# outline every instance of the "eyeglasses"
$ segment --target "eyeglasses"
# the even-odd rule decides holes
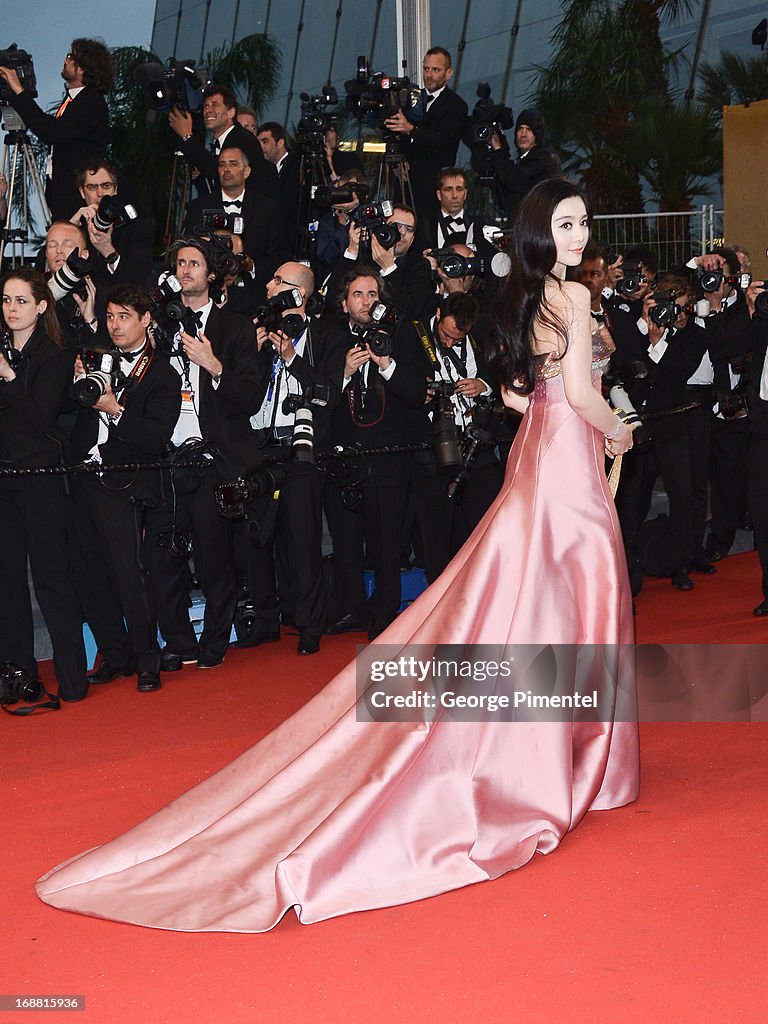
[[[299,288],[301,287],[298,283],[288,281],[284,279],[279,275],[275,274],[272,278],[279,286],[284,284],[294,288]]]
[[[415,232],[415,227],[411,225],[399,222],[390,222],[396,226],[401,233],[407,234],[411,234]]]
[[[89,192],[105,191],[106,192],[114,190],[116,186],[115,182],[107,181],[109,182],[88,183],[84,184],[83,189]]]

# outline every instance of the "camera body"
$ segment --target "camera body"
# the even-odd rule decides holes
[[[616,282],[616,291],[620,294],[630,299],[637,297],[643,286],[647,282],[647,278],[644,274],[640,263],[636,261],[625,261],[622,265],[623,277]]]
[[[371,72],[368,59],[365,55],[358,57],[356,74],[355,78],[344,83],[347,96],[346,102],[347,110],[360,120],[374,128],[384,129],[386,120],[395,115],[401,110],[405,113],[414,113],[420,101],[422,91],[406,76],[398,77],[386,75],[382,72]]]
[[[299,288],[290,288],[275,295],[255,311],[254,322],[257,327],[262,327],[269,333],[281,332],[291,338],[298,337],[304,329],[304,319],[301,315],[289,313],[284,315],[287,310],[298,308],[303,305],[303,297]]]
[[[27,51],[19,49],[16,43],[12,43],[9,48],[0,50],[0,65],[15,71],[24,89],[33,97],[37,97],[36,78],[32,57]],[[5,80],[0,78],[0,105],[9,105],[13,94]]]
[[[30,674],[27,670],[12,662],[6,662],[0,665],[0,705],[14,704],[23,701],[30,703],[37,700],[43,692],[42,684],[38,679]]]
[[[173,106],[184,112],[194,112],[202,109],[204,99],[203,94],[205,89],[210,83],[208,68],[203,65],[199,65],[192,59],[180,61],[173,57],[168,59],[164,65],[157,62],[146,63],[138,66],[134,71],[134,81],[142,90],[148,110],[158,112],[168,112]]]
[[[242,235],[244,231],[244,220],[242,216],[235,214],[227,213],[220,209],[204,209],[202,223],[200,229],[197,233],[202,234],[218,231],[226,231],[236,235]]]
[[[116,227],[137,218],[137,210],[129,203],[124,203],[117,195],[104,195],[100,200],[93,221],[93,227],[104,234],[111,227]]]
[[[110,389],[115,392],[125,387],[128,379],[122,372],[120,366],[120,356],[118,352],[82,348],[78,353],[85,371],[85,376],[79,378],[74,382],[72,392],[78,403],[86,407],[93,407]]]
[[[478,256],[467,257],[457,254],[450,246],[431,250],[430,254],[435,260],[445,276],[451,279],[458,279],[469,275],[483,277],[493,273],[492,261]]]
[[[307,156],[319,157],[323,155],[325,143],[325,135],[329,128],[337,126],[337,116],[326,113],[324,108],[338,104],[338,95],[336,89],[328,84],[320,95],[311,95],[307,93],[300,93],[301,109],[301,114],[297,127],[297,140],[302,153]]]
[[[391,356],[393,349],[393,336],[402,324],[405,318],[405,314],[395,307],[379,302],[372,307],[370,312],[371,320],[370,324],[360,327],[356,331],[357,345],[361,347],[370,346],[372,353],[378,357]]]
[[[181,331],[196,336],[199,329],[198,321],[193,311],[182,302],[181,295],[182,286],[174,274],[168,274],[160,284],[149,292],[150,312],[155,326],[153,335],[156,346],[167,355],[183,355],[183,347],[176,343],[176,336]]]

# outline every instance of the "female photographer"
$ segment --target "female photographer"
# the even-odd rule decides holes
[[[62,347],[53,298],[41,273],[26,267],[11,271],[2,282],[2,343],[0,347],[0,470],[11,471],[10,475],[0,474],[0,580],[0,662],[13,662],[35,676],[34,631],[27,572],[29,558],[36,596],[51,638],[60,697],[66,701],[79,701],[87,695],[86,665],[82,634],[82,622],[72,580],[66,536],[65,477],[40,473],[13,475],[14,468],[43,469],[61,464],[61,442],[54,423],[72,380],[73,360]]]

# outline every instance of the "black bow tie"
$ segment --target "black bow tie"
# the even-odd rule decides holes
[[[599,323],[605,322],[606,318],[603,312],[599,312],[591,311],[591,317]]]
[[[451,225],[463,227],[464,225],[464,219],[462,215],[455,217],[450,217],[446,218],[446,222],[448,226],[452,226]]]
[[[431,94],[426,90],[424,90],[423,98],[424,100],[425,109],[428,109],[429,105],[436,97],[432,94]]]
[[[234,207],[238,209],[242,208],[242,200],[226,200],[226,198],[223,202],[223,206],[228,207]]]
[[[120,358],[129,362],[133,362],[141,356],[144,352],[146,348],[146,345],[140,349],[136,351],[132,352],[120,352]]]

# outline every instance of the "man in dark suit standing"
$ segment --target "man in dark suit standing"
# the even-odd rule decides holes
[[[76,172],[88,158],[105,155],[109,136],[108,112],[105,95],[111,87],[113,75],[111,57],[103,42],[79,37],[72,42],[70,53],[66,55],[61,73],[66,85],[66,96],[55,115],[46,114],[22,85],[14,70],[0,66],[0,75],[6,82],[12,95],[10,103],[30,130],[49,146],[49,157],[46,169],[46,197],[52,220],[68,219],[81,204],[75,183]]]
[[[214,491],[221,479],[233,479],[245,472],[252,460],[253,440],[249,417],[257,411],[263,390],[253,326],[249,321],[216,306],[213,299],[220,294],[222,279],[208,242],[187,237],[175,243],[170,254],[170,268],[182,286],[181,301],[194,315],[199,326],[194,335],[181,330],[171,362],[182,377],[182,406],[171,440],[178,447],[188,440],[201,439],[214,459],[191,475],[172,473],[163,507],[148,510],[144,554],[151,578],[160,630],[166,642],[162,665],[164,671],[179,670],[184,662],[197,662],[198,668],[212,668],[223,662],[235,611],[236,581],[229,523],[218,515]],[[188,615],[187,558],[167,542],[185,532],[191,539],[193,557],[206,600],[204,625],[199,647]]]
[[[417,243],[419,249],[443,248],[456,244],[465,244],[481,257],[492,258],[496,251],[486,237],[498,230],[495,225],[486,226],[482,220],[472,220],[465,211],[468,192],[466,172],[460,167],[445,167],[439,173],[435,182],[435,196],[438,202],[438,209],[436,215],[421,218],[419,224],[419,237]]]
[[[217,210],[229,215],[233,226],[232,234],[241,234],[244,253],[251,259],[251,269],[247,271],[254,282],[256,292],[261,296],[278,265],[283,261],[287,249],[278,205],[276,201],[248,191],[247,186],[252,170],[248,157],[242,149],[227,145],[221,152],[218,159],[218,175],[219,187],[215,193],[200,197],[188,204],[183,231],[188,234],[200,231],[207,232],[212,228],[203,226],[205,210]]]
[[[145,505],[160,504],[160,471],[146,470],[136,472],[77,475],[71,480],[76,512],[73,517],[74,563],[78,595],[102,656],[102,662],[89,681],[102,684],[138,672],[138,691],[153,691],[160,688],[160,654],[150,588],[141,554],[141,540]],[[147,332],[150,321],[148,297],[131,284],[115,286],[107,296],[106,313],[107,329],[117,355],[123,379],[111,382],[93,405],[81,405],[70,440],[72,461],[97,461],[105,465],[150,462],[162,455],[170,439],[181,405],[181,381],[164,356],[151,346]],[[75,385],[75,394],[88,381],[78,360],[80,376]]]
[[[218,158],[224,146],[235,146],[243,150],[249,159],[251,170],[247,186],[250,191],[268,198],[276,198],[277,179],[274,167],[265,160],[260,146],[255,136],[236,122],[238,106],[234,92],[226,86],[211,85],[204,91],[203,120],[210,137],[208,144],[193,135],[193,123],[191,115],[174,107],[168,114],[169,127],[180,137],[179,148],[187,160],[200,173],[195,182],[199,196],[217,192],[219,188],[218,169]]]
[[[401,111],[386,121],[387,129],[400,133],[407,139],[404,152],[409,164],[409,171],[415,209],[420,218],[437,214],[437,203],[434,191],[440,169],[455,164],[457,151],[468,113],[467,103],[446,86],[453,73],[450,52],[440,47],[433,47],[425,55],[422,68],[424,88],[419,109],[412,112],[413,121]]]
[[[299,227],[298,223],[300,200],[300,160],[287,150],[284,128],[276,122],[267,122],[259,126],[257,136],[266,160],[275,167],[278,177],[278,198],[288,250],[288,256],[292,257],[296,255],[295,250]]]

